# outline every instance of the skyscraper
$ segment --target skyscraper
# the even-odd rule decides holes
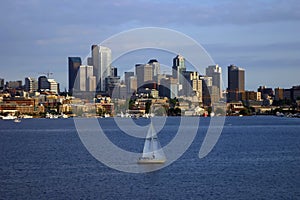
[[[216,86],[219,91],[219,96],[222,97],[222,72],[221,67],[220,67],[217,65],[211,65],[206,68],[206,76],[211,77],[212,77],[212,86]]]
[[[79,68],[77,80],[75,85],[77,86],[75,88],[79,90],[80,91],[88,91],[93,88],[91,88],[87,87],[90,86],[88,83],[89,78],[93,76],[93,67],[91,66],[85,65],[81,65]]]
[[[228,66],[228,101],[238,101],[242,99],[242,94],[245,90],[245,70],[239,67],[233,65],[229,65],[231,66]]]
[[[92,61],[94,69],[94,76],[96,76],[97,86],[97,91],[101,91],[105,90],[105,78],[111,75],[111,64],[112,60],[111,55],[112,57],[111,49],[110,49],[107,47],[95,45],[92,45]]]
[[[134,72],[124,72],[125,86],[126,84],[127,89],[127,93],[131,93],[131,91],[129,85],[130,81],[130,77],[134,76]]]
[[[25,91],[29,92],[33,92],[38,90],[38,83],[36,79],[35,78],[27,77],[25,79],[25,88],[24,86]]]
[[[192,71],[183,71],[182,74],[184,78],[183,82],[182,83],[182,87],[183,95],[188,96],[192,96],[196,95],[198,98],[200,103],[201,101],[202,103],[202,81],[199,76],[198,72]]]
[[[153,81],[153,69],[152,65],[148,64],[138,64],[135,66],[137,81],[137,88],[139,88],[143,86],[146,82]]]
[[[182,74],[185,70],[186,72],[185,61],[185,60],[183,56],[179,55],[177,55],[173,60],[172,72],[173,76],[173,77],[177,79],[179,84],[182,84],[183,82],[183,78]]]
[[[80,66],[82,63],[81,58],[79,57],[68,57],[68,64],[69,68],[68,70],[69,86],[69,92],[71,92],[72,94],[74,86],[77,74],[78,71]]]
[[[38,79],[38,91],[50,90],[48,89],[50,89],[50,85],[48,81],[48,78],[45,76],[40,76]]]
[[[151,59],[148,63],[148,64],[152,65],[153,69],[153,76],[156,77],[160,74],[160,63],[155,59]]]
[[[4,79],[2,78],[0,78],[0,90],[3,90],[4,88]]]

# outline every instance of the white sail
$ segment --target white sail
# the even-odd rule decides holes
[[[144,164],[149,163],[164,163],[166,159],[165,155],[162,149],[158,140],[156,132],[152,124],[151,124],[145,140],[142,157],[140,159],[139,157],[138,163]]]

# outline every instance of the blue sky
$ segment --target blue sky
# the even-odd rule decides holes
[[[63,0],[59,1],[49,0],[17,0],[4,0],[1,4],[0,57],[1,61],[0,76],[6,80],[23,80],[27,76],[38,77],[41,73],[49,71],[54,72],[53,76],[61,85],[61,89],[67,88],[67,56],[75,56],[86,57],[92,44],[98,44],[109,37],[122,31],[134,28],[150,27],[159,27],[172,29],[183,33],[199,42],[208,52],[216,63],[222,67],[224,75],[225,86],[227,86],[226,77],[228,64],[233,64],[243,67],[246,71],[246,89],[256,90],[259,85],[288,88],[300,84],[300,3],[296,0],[227,0],[217,1],[212,0],[170,1],[154,0],[150,1],[142,0],[115,0],[106,1],[102,0],[78,1]],[[134,60],[123,65],[131,65]],[[164,63],[171,65],[171,57],[169,63]]]

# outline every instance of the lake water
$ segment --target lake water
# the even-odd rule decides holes
[[[0,199],[300,199],[300,118],[282,118],[270,116],[254,116],[252,117],[227,117],[225,123],[222,134],[212,152],[202,159],[197,156],[209,123],[209,118],[201,118],[197,136],[190,147],[181,158],[165,168],[154,172],[135,174],[122,172],[109,168],[94,158],[83,145],[76,130],[73,119],[30,119],[17,123],[10,121],[0,121]],[[142,139],[133,139],[117,130],[112,118],[108,119],[99,119],[100,123],[107,131],[107,136],[116,144],[122,148],[137,152],[141,151],[144,143]],[[168,119],[163,131],[165,135],[159,136],[162,146],[166,145],[174,136],[171,131],[181,118],[172,117]],[[149,119],[139,119],[135,122],[144,126],[149,123]]]

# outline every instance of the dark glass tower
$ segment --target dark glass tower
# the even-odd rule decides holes
[[[185,61],[184,57],[183,57],[179,55],[178,55],[173,59],[173,63],[172,70],[173,78],[177,79],[178,83],[181,84],[183,83],[183,78],[182,73],[186,71],[185,62]]]
[[[75,82],[77,74],[79,68],[82,63],[81,58],[79,57],[68,57],[68,64],[69,68],[68,69],[69,85],[69,91],[72,95],[73,91]]]
[[[245,70],[236,66],[232,65],[228,66],[228,100],[231,101],[238,101],[242,99],[241,97],[243,92],[245,91]]]

